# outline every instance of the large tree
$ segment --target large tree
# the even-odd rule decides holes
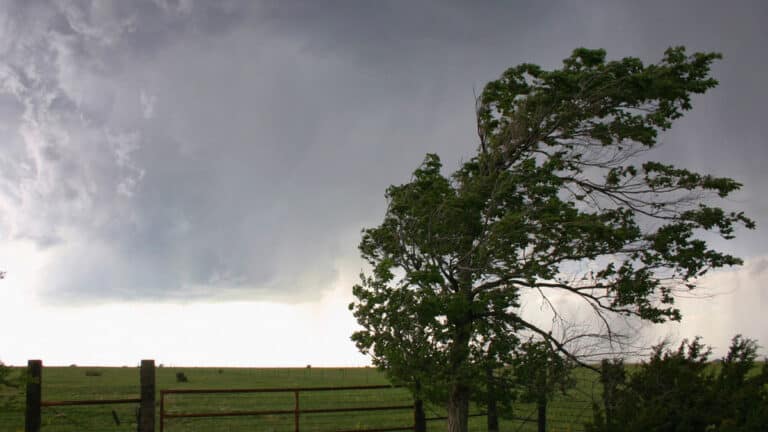
[[[437,154],[428,154],[409,182],[387,188],[388,209],[380,226],[364,229],[359,249],[372,268],[353,289],[356,301],[349,305],[362,328],[351,336],[361,351],[372,356],[373,362],[401,382],[421,382],[421,391],[436,401],[446,402],[450,432],[466,431],[469,400],[477,393],[482,393],[488,366],[510,364],[512,351],[522,336],[534,335],[574,361],[573,345],[590,337],[613,339],[612,317],[627,316],[658,323],[682,318],[673,303],[677,289],[693,289],[706,270],[741,263],[738,258],[713,249],[703,237],[708,231],[730,240],[739,224],[752,229],[754,223],[739,212],[729,212],[711,203],[741,188],[733,179],[715,177],[649,159],[660,133],[691,108],[691,96],[712,89],[718,82],[710,76],[710,64],[721,56],[715,53],[686,54],[684,47],[669,48],[659,63],[646,65],[635,57],[607,62],[604,50],[576,49],[558,70],[547,71],[529,63],[510,68],[498,80],[488,83],[478,100],[477,119],[479,142],[477,154],[447,177]],[[527,292],[547,302],[554,293],[584,303],[602,327],[565,339],[521,313],[519,297]]]

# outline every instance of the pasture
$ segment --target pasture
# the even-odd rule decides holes
[[[206,389],[298,387],[359,386],[389,384],[385,376],[373,368],[210,368],[158,367],[156,371],[157,389]],[[114,399],[137,397],[139,391],[139,369],[135,367],[45,367],[43,371],[43,400]],[[136,428],[136,404],[89,406],[43,407],[42,430],[46,432],[134,432]],[[295,401],[293,392],[279,393],[213,394],[166,394],[165,411],[173,413],[212,412],[247,410],[293,410]],[[405,410],[302,414],[299,420],[301,431],[361,430],[412,425],[413,410]],[[582,431],[584,422],[591,418],[592,397],[599,397],[599,387],[593,374],[580,369],[576,374],[578,385],[565,395],[560,395],[550,405],[548,412],[548,431]],[[166,418],[165,427],[166,432],[255,431],[294,431],[294,414],[272,414],[274,415],[203,418]],[[410,395],[403,389],[372,390],[333,392],[301,392],[299,402],[302,409],[315,409],[413,404]],[[532,404],[516,404],[510,418],[501,418],[501,431],[536,431],[536,410]],[[24,431],[23,391],[15,404],[0,411],[0,432]],[[484,416],[470,418],[470,430],[484,432],[486,420]],[[427,418],[445,416],[442,408],[428,405],[424,408]],[[444,420],[428,421],[428,431],[445,430]],[[177,382],[177,373],[184,373],[189,382]],[[0,390],[7,396],[10,390]]]

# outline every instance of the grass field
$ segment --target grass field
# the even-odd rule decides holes
[[[156,368],[157,389],[213,389],[236,388],[349,386],[389,384],[384,376],[373,368]],[[112,399],[139,397],[139,368],[45,367],[43,371],[43,400]],[[42,432],[132,432],[136,430],[135,404],[75,407],[43,407]],[[166,395],[166,412],[211,412],[237,410],[292,410],[295,402],[293,393],[174,395]],[[578,371],[576,388],[552,402],[548,414],[550,431],[581,431],[585,421],[591,418],[591,400],[599,390],[593,375],[586,371]],[[349,413],[301,414],[299,423],[302,431],[325,431],[403,426],[412,424],[412,410]],[[165,432],[293,431],[293,414],[251,417],[223,417],[200,419],[166,419]],[[411,396],[403,389],[301,393],[299,402],[302,409],[412,404]],[[536,413],[533,405],[517,404],[512,415],[518,418],[529,418],[529,422],[513,419],[501,419],[501,431],[536,431]],[[23,432],[23,394],[16,403],[0,412],[0,432]],[[485,430],[485,417],[470,418],[470,429],[475,431]],[[444,420],[428,421],[428,431],[445,430]],[[427,417],[444,416],[444,409],[429,406],[425,409]],[[176,372],[183,372],[190,380],[185,383],[176,383]]]

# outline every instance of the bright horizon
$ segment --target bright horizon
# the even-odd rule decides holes
[[[55,366],[133,366],[143,359],[154,359],[157,365],[243,367],[305,367],[308,363],[314,367],[345,367],[370,365],[369,361],[357,352],[349,337],[355,324],[346,306],[351,300],[351,276],[357,272],[347,272],[347,277],[342,276],[316,301],[294,304],[284,304],[272,302],[164,303],[139,303],[57,307],[41,305],[33,293],[25,292],[25,286],[35,286],[35,267],[8,260],[9,256],[0,247],[0,258],[13,265],[14,270],[1,282],[7,311],[0,316],[0,328],[6,329],[0,336],[0,346],[15,348],[9,353],[5,349],[0,359],[10,365],[25,365],[28,359],[41,359],[44,365]],[[10,332],[16,323],[23,323],[23,328]],[[226,337],[228,332],[237,332],[233,337]]]
[[[12,261],[6,248],[0,248],[0,259],[13,264],[16,271],[2,281],[7,310],[0,318],[0,346],[15,348],[0,358],[8,365],[23,366],[29,359],[41,359],[46,366],[135,366],[143,359],[153,359],[157,365],[172,367],[261,367],[269,368],[336,367],[370,367],[370,360],[358,352],[348,337],[358,327],[346,306],[352,300],[351,287],[356,281],[356,272],[339,263],[338,278],[318,301],[293,304],[270,302],[167,303],[139,303],[57,307],[41,305],[32,293],[24,291],[25,286],[35,285],[36,266]],[[715,272],[702,285],[713,297],[682,301],[683,322],[645,327],[642,332],[649,344],[668,338],[674,341],[701,335],[705,343],[714,347],[713,361],[726,353],[731,336],[739,333],[758,339],[764,349],[768,344],[761,323],[747,318],[761,314],[761,303],[740,305],[740,297],[760,294],[761,282],[768,274],[768,258],[761,258],[735,270]],[[712,320],[711,316],[734,316],[728,326]],[[731,286],[728,290],[717,289],[718,286]]]

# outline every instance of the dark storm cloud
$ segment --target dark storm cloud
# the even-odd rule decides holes
[[[14,2],[5,9],[0,75],[0,132],[8,147],[0,157],[0,234],[7,238],[26,238],[48,246],[54,256],[47,269],[47,300],[65,302],[160,299],[273,298],[290,301],[313,298],[333,282],[340,261],[355,262],[359,228],[377,223],[383,212],[385,186],[405,181],[427,151],[441,154],[449,170],[474,151],[473,93],[509,66],[526,61],[554,67],[577,46],[606,47],[611,58],[633,55],[655,62],[668,45],[686,44],[693,50],[721,50],[727,58],[715,68],[722,87],[695,101],[694,112],[666,137],[661,156],[683,161],[686,165],[740,178],[747,186],[742,203],[762,222],[768,213],[767,200],[756,193],[766,181],[760,170],[767,158],[759,102],[768,95],[759,80],[766,68],[762,45],[767,41],[760,24],[766,9],[760,2],[724,7],[719,3],[660,4],[505,2],[206,2],[157,0],[141,2]],[[757,240],[739,245],[753,256],[768,252]]]

